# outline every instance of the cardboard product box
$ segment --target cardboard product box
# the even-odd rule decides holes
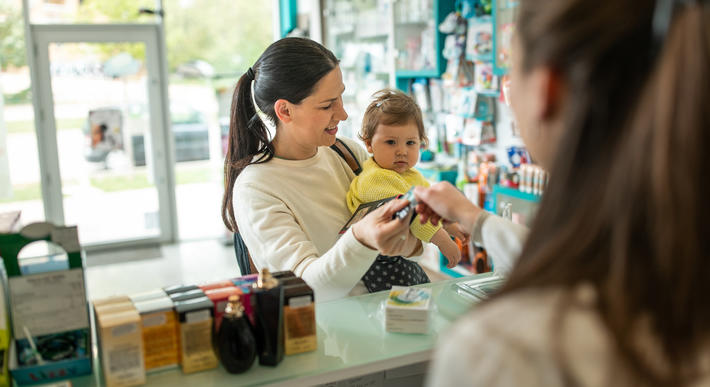
[[[26,226],[18,233],[0,235],[0,251],[8,278],[7,286],[13,330],[9,350],[8,362],[10,373],[18,384],[41,384],[92,373],[91,348],[91,330],[86,293],[82,254],[76,227],[61,227],[46,223],[35,223]],[[46,241],[62,248],[68,254],[62,269],[54,270],[61,266],[51,259],[44,260],[30,259],[31,270],[26,270],[25,259],[18,261],[18,254],[26,245],[37,241]],[[43,261],[49,262],[44,266]]]
[[[296,277],[295,280],[291,279],[284,281],[284,308],[283,312],[284,324],[284,351],[285,355],[289,355],[317,350],[316,320],[315,313],[314,292],[302,279]]]
[[[176,292],[169,294],[170,299],[175,303],[175,302],[187,300],[193,298],[204,297],[204,293],[201,288],[197,288],[189,290],[182,292]]]
[[[173,302],[163,292],[163,297],[146,300],[137,302],[135,305],[140,315],[142,323],[142,335],[144,354],[145,368],[147,372],[175,367],[179,365],[180,352],[179,348],[180,344],[178,334],[178,324],[176,315],[173,309]]]
[[[153,299],[167,297],[167,293],[161,289],[155,289],[153,290],[127,295],[134,304],[141,301],[151,300]]]
[[[215,332],[218,332],[221,324],[227,302],[229,296],[234,295],[240,296],[240,300],[244,306],[244,292],[240,289],[232,285],[232,286],[215,289],[212,289],[205,291],[205,295],[214,303],[214,320]],[[246,313],[246,306],[245,311]]]
[[[191,290],[197,289],[199,288],[195,285],[175,285],[171,286],[165,287],[163,289],[166,294],[170,295],[174,293],[180,293],[185,292]]]
[[[232,281],[230,280],[222,280],[224,281],[220,281],[203,284],[197,286],[205,292],[206,292],[213,289],[218,289],[228,287],[233,287],[234,285]]]
[[[115,310],[105,309],[99,312],[96,317],[100,346],[99,350],[105,384],[110,387],[123,387],[140,385],[145,383],[146,377],[144,365],[142,331],[140,316],[136,308],[125,310]]]
[[[232,279],[232,284],[233,282],[234,286],[241,287],[247,286],[249,287],[258,280],[258,274],[251,274],[243,276]]]
[[[427,333],[429,329],[429,321],[431,294],[431,289],[410,287],[393,286],[386,301],[385,308],[385,323],[386,331],[390,332],[409,333]]]
[[[218,359],[214,350],[212,337],[213,331],[213,312],[214,304],[205,296],[176,302],[175,301],[174,306],[178,315],[181,347],[181,365],[184,373],[191,373],[218,367]]]

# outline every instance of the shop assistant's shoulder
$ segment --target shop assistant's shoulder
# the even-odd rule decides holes
[[[343,137],[338,137],[346,146],[350,148],[357,158],[361,164],[365,162],[369,157],[369,155],[365,148],[357,141],[351,138]]]
[[[558,289],[524,291],[499,298],[474,310],[456,322],[446,333],[440,343],[430,384],[440,386],[502,386],[516,385],[537,386],[562,386],[566,384],[559,378],[562,374],[555,356],[555,345],[562,343],[570,373],[574,375],[574,379],[581,386],[609,385],[603,378],[610,373],[600,365],[607,364],[611,354],[608,336],[602,322],[588,298],[585,289],[576,289],[570,292]],[[461,372],[452,373],[446,370],[457,369],[456,362],[463,364],[478,364],[479,366],[461,368]],[[500,369],[499,364],[506,364],[505,373]]]

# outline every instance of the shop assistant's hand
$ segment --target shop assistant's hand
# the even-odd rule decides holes
[[[483,210],[476,206],[464,196],[461,192],[448,182],[439,182],[427,188],[419,186],[415,187],[414,194],[419,204],[416,209],[420,217],[422,224],[429,220],[433,225],[439,221],[448,222],[459,222],[464,230],[472,230],[476,219]]]
[[[393,256],[402,255],[409,255],[412,251],[412,247],[413,242],[410,238],[409,225],[410,216],[401,220],[396,218],[392,219],[394,213],[406,206],[410,202],[400,199],[394,199],[373,211],[352,226],[352,231],[355,238],[364,245],[372,249],[377,250],[383,255]]]

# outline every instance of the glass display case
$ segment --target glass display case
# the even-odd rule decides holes
[[[499,75],[506,74],[510,66],[510,54],[512,39],[514,34],[516,13],[519,3],[517,0],[494,0],[493,12],[494,28],[494,74]]]
[[[361,125],[363,115],[373,93],[391,85],[393,69],[389,41],[391,26],[391,2],[387,0],[370,0],[353,2],[348,0],[324,0],[323,29],[324,43],[340,60],[340,64],[346,89],[343,95],[343,103],[349,116],[348,120],[340,124],[340,135],[355,138]]]

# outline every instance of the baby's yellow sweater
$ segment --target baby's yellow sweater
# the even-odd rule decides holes
[[[428,187],[430,183],[418,172],[413,167],[401,174],[395,171],[382,168],[375,162],[373,158],[369,158],[362,166],[362,172],[352,180],[346,199],[348,207],[351,213],[355,211],[359,205],[395,196],[406,192],[413,186],[418,185]],[[417,216],[410,226],[413,235],[424,242],[429,242],[434,234],[440,229],[440,225],[435,226],[428,222],[422,226]]]

